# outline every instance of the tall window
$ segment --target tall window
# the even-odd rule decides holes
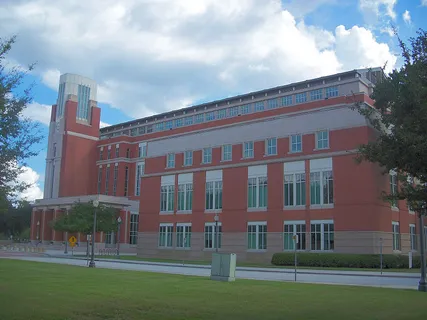
[[[218,110],[218,119],[222,119],[226,118],[227,114],[227,109],[220,109],[222,110]]]
[[[247,233],[248,239],[248,249],[251,250],[263,250],[267,249],[267,223],[265,222],[249,222],[248,225]]]
[[[103,160],[103,147],[101,147],[99,155],[99,160]]]
[[[193,123],[193,117],[191,116],[187,117],[185,117],[184,120],[184,124],[185,126],[192,125]]]
[[[114,168],[113,185],[113,196],[116,196],[117,192],[117,187],[118,171],[118,164],[115,164]]]
[[[297,104],[299,103],[303,103],[307,101],[307,96],[305,92],[304,93],[300,93],[295,95],[295,100]]]
[[[205,223],[204,242],[205,243],[204,248],[208,249],[212,249],[221,248],[222,238],[222,227],[221,223],[218,223],[218,230],[216,230],[216,224],[214,223]],[[216,242],[218,238],[218,245]]]
[[[310,231],[311,235],[311,250],[320,250],[325,251],[334,249],[334,223],[331,219],[330,221],[311,221]]]
[[[278,99],[271,99],[267,101],[268,105],[268,109],[273,109],[278,107]]]
[[[222,148],[222,161],[231,161],[232,159],[232,145],[230,144],[226,145],[223,145]]]
[[[77,119],[80,119],[88,121],[89,120],[90,96],[90,92],[91,90],[89,86],[81,85],[79,83],[78,87],[77,98],[78,103],[77,108]]]
[[[318,89],[310,91],[310,99],[313,100],[318,100],[322,99],[322,89]]]
[[[102,175],[102,167],[101,165],[98,169],[98,180],[97,191],[99,195],[101,193],[101,189]]]
[[[206,115],[206,121],[211,121],[215,120],[215,112],[213,111],[211,112],[207,112]]]
[[[177,223],[176,230],[176,236],[177,234],[176,242],[176,247],[179,248],[191,248],[191,223]]]
[[[106,173],[105,186],[105,195],[108,195],[109,180],[110,174],[110,169],[109,164],[106,169]]]
[[[146,157],[147,155],[147,143],[140,143],[138,147],[138,157],[141,158]]]
[[[128,147],[126,150],[126,158],[130,158],[131,156],[130,150]]]
[[[204,148],[203,151],[203,163],[206,164],[211,163],[212,161],[212,148]]]
[[[205,117],[204,113],[200,114],[196,114],[195,117],[195,122],[196,124],[201,123],[205,122],[204,121],[204,115]]]
[[[238,115],[239,111],[238,107],[233,107],[229,109],[229,117],[233,117]]]
[[[410,242],[412,252],[417,250],[416,229],[414,224],[410,224],[409,226],[410,234]]]
[[[266,166],[256,166],[248,168],[248,209],[254,208],[252,209],[261,208],[267,208],[268,193],[267,182],[267,173]]]
[[[130,229],[129,244],[131,245],[135,245],[137,244],[138,234],[138,229],[139,215],[137,214],[131,214],[130,217]]]
[[[392,221],[393,241],[393,250],[401,250],[401,244],[400,233],[400,229],[399,222]]]
[[[107,150],[107,159],[111,159],[111,146],[109,146]]]
[[[175,176],[171,175],[173,176],[163,176],[161,179],[161,200],[160,211],[163,212],[173,212],[174,210],[174,206],[175,184]]]
[[[290,141],[291,139],[291,152],[301,152],[302,150],[302,137],[299,133],[298,135],[292,135]]]
[[[172,238],[173,232],[173,224],[165,224],[161,223],[159,229],[159,247],[170,248],[172,247],[172,242],[173,242]]]
[[[325,149],[329,148],[329,134],[327,130],[325,130],[316,133],[316,148],[319,149]]]
[[[193,175],[194,174],[191,173],[187,174],[180,174],[178,177],[178,211],[191,211],[192,209],[193,195]]]
[[[295,244],[297,239],[296,249],[299,250],[306,250],[306,226],[305,221],[286,221],[284,224],[284,250],[295,250]],[[293,236],[297,236],[296,240],[294,240]]]
[[[185,151],[184,154],[184,166],[191,166],[193,163],[193,151]]]
[[[334,86],[335,87],[330,87],[326,88],[326,97],[328,98],[333,97],[337,97],[338,95],[338,87]]]
[[[221,169],[216,171],[208,171],[206,174],[205,202],[205,210],[222,210],[222,194],[223,190],[222,177],[222,173]]]
[[[262,101],[258,102],[256,102],[255,105],[255,109],[256,113],[258,111],[263,111],[264,109],[264,102]]]
[[[249,104],[245,105],[243,105],[240,107],[241,113],[242,114],[249,114],[251,111],[251,105]]]
[[[305,165],[304,161],[299,161],[297,162],[285,163],[284,168],[284,206],[287,207],[301,206],[305,206],[306,202],[306,193],[305,189],[306,185],[305,170]]]
[[[277,155],[277,138],[273,137],[275,138],[268,138],[266,142],[266,155]]]
[[[183,118],[178,118],[180,119],[176,119],[175,122],[175,127],[176,127],[178,128],[183,126]]]
[[[165,129],[168,130],[172,129],[173,127],[173,120],[169,120],[165,122]]]
[[[292,95],[288,95],[290,96],[286,96],[282,97],[282,106],[287,106],[292,105],[293,101],[292,100]]]
[[[398,191],[397,176],[396,172],[392,171],[391,170],[389,174],[390,178],[390,192],[392,195],[397,194]],[[392,201],[391,199],[391,206],[397,208],[397,204],[398,206],[397,200],[393,199]]]
[[[328,205],[333,204],[333,185],[332,162],[332,158],[322,159],[310,160],[310,205]]]
[[[115,152],[115,157],[118,158],[119,156],[119,152],[120,148],[119,150],[119,145],[116,145]]]
[[[136,171],[136,182],[135,195],[138,196],[140,195],[141,179],[142,175],[144,174],[145,166],[145,162],[141,162],[137,164]]]
[[[174,168],[175,166],[175,154],[173,153],[169,153],[167,156],[167,168]]]
[[[124,196],[127,196],[128,194],[128,189],[129,173],[129,168],[127,165],[125,168],[125,177],[124,192]]]
[[[243,153],[243,158],[253,158],[254,156],[254,142],[252,141],[248,142],[244,142],[243,147],[244,152]]]

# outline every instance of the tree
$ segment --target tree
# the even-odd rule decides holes
[[[2,213],[0,211],[0,233],[4,233],[6,235],[12,235],[17,238],[22,238],[21,233],[27,230],[30,226],[31,217],[32,209],[31,204],[27,201],[23,200],[13,204],[9,203],[8,210]],[[26,239],[30,239],[27,236]]]
[[[427,73],[427,32],[420,29],[416,38],[410,38],[411,47],[410,48],[399,38],[399,42],[404,62],[402,67],[393,71],[375,86],[372,97],[375,102],[373,108],[367,108],[361,105],[357,105],[359,112],[365,116],[376,130],[376,139],[359,148],[358,161],[367,161],[379,164],[384,170],[384,174],[394,170],[401,184],[398,190],[382,193],[385,199],[391,201],[406,199],[411,208],[422,214],[426,214],[424,209],[427,198]]]
[[[6,57],[17,37],[12,37],[4,40],[0,37],[0,212],[7,210],[9,202],[14,199],[17,193],[21,192],[30,186],[28,183],[16,181],[23,168],[26,165],[25,160],[33,156],[37,155],[38,152],[34,150],[34,146],[41,141],[42,137],[38,128],[38,124],[23,116],[23,112],[28,105],[32,100],[31,91],[32,85],[25,89],[20,88],[28,72],[34,68],[32,64],[25,71],[20,67],[15,67],[9,68],[5,62]]]
[[[51,226],[57,231],[73,233],[77,233],[79,232],[87,235],[92,234],[93,230],[94,207],[92,202],[82,203],[84,202],[76,202],[72,207],[67,214],[62,215],[52,222]],[[118,225],[117,220],[118,214],[118,210],[101,204],[96,209],[96,214],[97,218],[96,223],[96,232],[109,232],[117,230]]]

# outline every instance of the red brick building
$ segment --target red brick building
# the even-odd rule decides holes
[[[407,252],[416,249],[416,218],[403,201],[391,205],[380,200],[380,192],[397,186],[395,176],[383,176],[376,165],[368,163],[356,164],[354,159],[358,146],[367,142],[376,135],[362,115],[350,108],[357,100],[370,108],[374,103],[369,97],[377,80],[382,74],[379,69],[369,70],[356,70],[255,92],[98,129],[100,112],[96,104],[96,85],[91,80],[73,75],[62,75],[58,104],[53,106],[46,174],[45,198],[35,204],[32,223],[32,240],[39,234],[42,241],[61,241],[68,236],[51,231],[47,222],[78,198],[85,202],[93,198],[122,209],[121,246],[136,247],[139,256],[181,259],[207,259],[214,249],[236,253],[239,260],[271,259],[272,253],[294,249],[293,235],[298,235],[297,250],[361,253],[377,253],[383,246],[383,252]],[[97,236],[98,247],[115,244],[114,233]],[[39,220],[43,228],[41,232],[36,228]],[[214,217],[218,220],[218,235]],[[79,87],[90,88],[88,93]],[[81,105],[89,106],[81,112]],[[62,82],[66,88],[61,91]]]

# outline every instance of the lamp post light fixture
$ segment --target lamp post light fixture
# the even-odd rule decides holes
[[[37,225],[36,223],[37,227],[37,229],[36,232],[37,230],[36,240],[39,240],[39,233],[40,225],[40,221],[37,221]]]
[[[218,227],[219,217],[218,213],[215,213],[214,219],[215,223],[215,251],[218,252],[219,242],[219,232]]]
[[[117,255],[119,258],[120,254],[120,229],[122,221],[121,217],[119,216],[117,219],[118,226],[117,235]]]
[[[94,212],[93,228],[92,233],[92,238],[91,259],[91,260],[88,267],[93,268],[95,267],[95,263],[94,258],[95,252],[94,248],[95,246],[95,242],[96,224],[96,219],[97,221],[96,214],[98,212],[96,212],[99,205],[99,201],[98,200],[94,200],[93,202]]]

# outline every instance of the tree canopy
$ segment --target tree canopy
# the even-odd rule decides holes
[[[5,40],[0,37],[0,211],[5,212],[9,206],[9,202],[13,200],[17,193],[21,192],[30,186],[27,182],[17,181],[18,176],[22,171],[22,167],[26,165],[25,161],[38,153],[33,146],[41,141],[42,137],[38,129],[38,124],[23,116],[23,112],[28,105],[32,100],[31,92],[32,86],[23,89],[22,86],[28,72],[33,69],[33,65],[29,66],[26,70],[20,66],[10,67],[7,63],[6,57],[16,39],[14,36]]]
[[[400,182],[400,187],[397,191],[384,193],[384,197],[389,200],[406,199],[408,203],[415,211],[420,212],[425,206],[427,199],[427,56],[427,32],[421,29],[417,33],[417,37],[410,38],[410,47],[398,38],[404,63],[400,68],[394,70],[375,86],[372,96],[375,102],[373,108],[368,108],[358,105],[358,110],[368,119],[377,132],[376,139],[360,147],[358,160],[377,163],[387,172],[394,171],[397,175]]]
[[[63,214],[52,222],[52,227],[57,231],[75,233],[92,234],[93,228],[93,221],[94,211],[93,202],[76,202],[68,212],[68,214]],[[96,228],[97,232],[109,232],[117,230],[118,224],[117,225],[118,210],[101,204],[96,209],[97,220],[96,221]]]

